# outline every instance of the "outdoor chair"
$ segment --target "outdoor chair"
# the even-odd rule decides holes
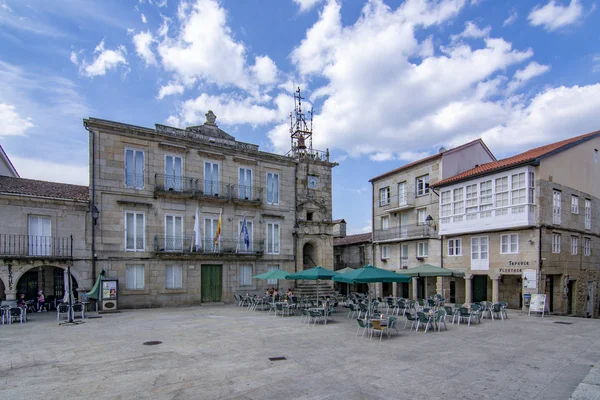
[[[430,316],[423,312],[417,312],[417,322],[416,331],[418,331],[420,324],[424,324],[425,328],[425,334],[431,326],[431,320]]]
[[[24,313],[25,311],[20,307],[12,307],[8,309],[8,320],[10,325],[14,320],[19,320],[20,323],[23,323],[24,319]]]
[[[395,317],[391,316],[388,319],[388,323],[386,329],[388,332],[392,329],[395,329],[397,334],[399,333],[397,326],[397,320],[399,320]]]
[[[436,305],[436,301],[432,299],[427,299],[426,303],[429,308],[434,308]]]
[[[508,319],[507,312],[506,314],[506,310],[508,307],[508,303],[504,301],[500,301],[499,304],[501,304],[503,311],[505,320],[506,319]]]
[[[309,315],[308,309],[301,309],[302,315],[301,313],[300,323],[309,321],[310,316]]]
[[[0,316],[1,324],[4,325],[5,323],[6,313],[7,315],[6,309],[3,307],[1,307],[0,310]]]
[[[379,334],[380,338],[380,343],[384,332],[386,332],[386,327],[381,325],[381,321],[379,320],[373,320],[372,322],[372,326],[370,332],[370,339],[372,339],[373,333],[376,332]],[[387,334],[389,338],[389,331],[387,331]]]
[[[493,319],[493,318],[491,310],[492,304],[491,302],[483,301],[481,303],[480,301],[481,308],[481,317],[483,320],[486,316],[487,313],[488,317]]]
[[[504,320],[506,316],[506,311],[504,307],[500,303],[496,303],[492,305],[491,313],[492,317],[492,319],[499,316],[502,320]]]
[[[311,320],[313,321],[313,324],[316,324],[317,320],[319,320],[319,319],[324,321],[324,314],[319,311],[314,311],[309,310],[309,325]]]
[[[459,310],[458,321],[458,325],[460,325],[461,321],[467,320],[468,322],[468,326],[470,326],[471,320],[476,318],[476,317],[473,312],[469,311],[470,310],[464,307],[461,307]]]
[[[425,306],[425,300],[423,299],[417,299],[417,302],[415,306],[418,306],[418,310],[416,307],[417,311],[418,311],[422,310]]]
[[[350,303],[349,306],[349,312],[347,318],[355,317],[358,313],[359,311],[356,306],[352,303]]]
[[[480,304],[476,303],[475,303],[471,305],[471,313],[474,314],[475,319],[474,317],[475,322],[479,323],[481,322],[482,308]]]
[[[285,316],[287,312],[287,308],[284,308],[282,304],[278,303],[276,303],[275,306],[275,315],[276,317],[279,313],[282,317]]]
[[[365,318],[368,312],[368,307],[364,303],[360,303],[359,305],[359,309],[358,318],[361,318],[361,315],[364,311],[365,315]]]
[[[406,320],[404,328],[405,329],[409,322],[411,322],[411,326],[410,330],[412,330],[415,325],[417,324],[418,320],[415,314],[410,313],[412,312],[407,312],[405,315]]]
[[[57,305],[57,321],[61,320],[60,319],[61,314],[66,316],[68,320],[68,316],[70,312],[69,304],[61,303]]]
[[[444,325],[444,329],[447,330],[446,321],[445,322],[446,316],[446,311],[441,309],[437,311],[436,312],[434,319],[438,329],[438,332],[440,332],[442,323]]]
[[[389,313],[390,308],[394,309],[395,305],[394,303],[394,299],[392,298],[388,298],[386,299],[387,305],[386,313]]]
[[[446,315],[453,318],[451,323],[454,324],[456,318],[458,314],[457,310],[453,310],[452,307],[448,306],[445,306],[443,307],[446,312]]]
[[[403,316],[404,316],[406,311],[406,303],[402,300],[398,300],[400,301],[397,301],[392,313],[392,314],[399,315],[401,311]]]
[[[365,337],[364,336],[367,331],[370,331],[372,325],[369,321],[358,318],[357,317],[358,326],[356,335],[357,337],[359,333],[362,328],[362,333],[361,337]]]
[[[81,303],[75,303],[74,305],[73,303],[72,310],[73,318],[75,318],[75,314],[78,313],[79,313],[82,320],[85,319],[85,308],[83,304]]]

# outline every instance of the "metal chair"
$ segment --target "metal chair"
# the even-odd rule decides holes
[[[15,320],[13,319],[18,319],[20,323],[23,323],[24,314],[24,310],[20,307],[12,307],[8,309],[8,320],[10,325]]]
[[[69,305],[64,303],[61,303],[57,305],[57,321],[59,321],[61,315],[64,315],[68,318],[70,311]]]
[[[74,303],[72,307],[72,312],[73,318],[75,318],[75,314],[78,313],[79,313],[82,320],[85,319],[85,308],[83,304],[81,303]]]

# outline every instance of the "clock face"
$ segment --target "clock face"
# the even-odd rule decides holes
[[[317,189],[318,187],[318,177],[314,176],[308,176],[307,186],[311,189]]]

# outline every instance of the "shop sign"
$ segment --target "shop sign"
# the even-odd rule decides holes
[[[522,274],[522,269],[520,268],[499,268],[499,273],[504,274],[518,274],[518,275]]]

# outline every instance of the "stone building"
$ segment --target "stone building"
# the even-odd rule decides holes
[[[336,271],[346,268],[360,268],[368,264],[373,264],[372,249],[372,232],[359,234],[338,236],[334,238],[334,256],[335,254],[334,268]],[[336,283],[336,287],[344,294],[348,288],[346,284],[340,284]],[[366,285],[353,287],[353,290],[366,291]]]
[[[90,135],[90,191],[93,209],[98,211],[93,244],[95,258],[92,268],[95,275],[103,268],[109,277],[119,279],[119,307],[173,306],[233,300],[233,294],[260,291],[273,283],[251,279],[255,275],[275,268],[293,272],[318,265],[333,269],[333,233],[331,191],[331,170],[337,164],[329,162],[329,153],[295,145],[286,156],[259,151],[259,146],[239,141],[216,126],[216,116],[210,110],[203,125],[180,129],[157,124],[153,129],[93,118],[85,119],[84,124]]]
[[[20,177],[17,171],[0,144],[0,176],[6,176],[18,178]]]
[[[69,262],[73,261],[71,272],[73,279],[73,289],[83,291],[91,287],[91,280],[87,234],[89,226],[88,222],[88,187],[19,178],[13,166],[12,170],[8,169],[0,170],[0,221],[2,221],[0,232],[0,299],[14,300],[18,294],[24,294],[27,300],[36,300],[38,290],[43,290],[50,302],[56,299],[62,299],[64,295],[64,272]],[[12,165],[6,156],[0,165]]]
[[[472,169],[440,181],[433,186],[440,194],[439,210],[444,266],[466,272],[464,292],[455,294],[459,302],[506,300],[513,309],[525,306],[523,294],[546,293],[549,312],[582,316],[598,316],[598,287],[600,252],[600,222],[597,217],[600,206],[600,165],[598,159],[600,144],[600,132],[594,132],[544,146],[498,161],[482,164]]]
[[[371,179],[372,191],[373,260],[375,266],[396,271],[425,264],[442,266],[441,245],[437,232],[439,203],[438,194],[429,188],[432,184],[470,169],[475,166],[496,160],[482,140],[478,139],[449,150],[442,148],[437,154],[415,161]],[[377,294],[405,297],[413,297],[413,283],[406,285],[391,285],[391,291],[383,285],[378,285]],[[416,294],[420,298],[425,297],[425,293],[431,294],[436,292],[436,279],[428,279],[425,289],[425,279],[415,279],[417,286]]]

